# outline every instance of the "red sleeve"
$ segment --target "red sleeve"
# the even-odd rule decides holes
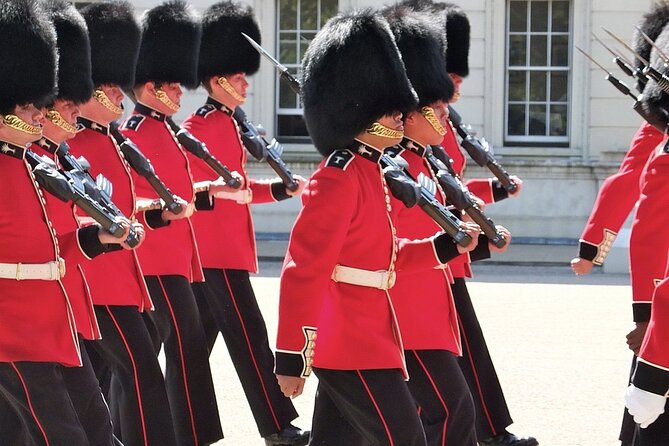
[[[474,195],[482,200],[486,204],[490,204],[496,201],[494,196],[493,189],[493,179],[489,178],[490,179],[473,179],[466,181],[466,186],[469,191]]]
[[[273,193],[276,193],[276,186],[272,185],[279,183],[284,184],[276,179],[265,179],[261,180],[253,179],[249,179],[249,187],[252,191],[252,204],[258,204],[279,201],[282,197],[275,197]],[[284,191],[285,187],[283,187]]]

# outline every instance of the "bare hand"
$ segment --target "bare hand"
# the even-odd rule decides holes
[[[648,326],[648,322],[637,322],[635,328],[626,335],[627,342],[629,349],[633,351],[635,355],[639,356],[638,355]]]
[[[304,388],[305,382],[305,378],[293,376],[280,375],[276,375],[281,390],[285,396],[291,398],[295,398],[302,394]]]
[[[517,197],[520,193],[522,188],[523,182],[520,178],[514,175],[510,175],[510,179],[516,184],[516,191],[512,193],[508,193],[509,197]]]
[[[126,238],[122,239],[121,246],[125,249],[129,250],[136,249],[142,244],[145,238],[145,231],[144,226],[140,223],[136,222],[131,224],[135,232],[137,238],[139,242],[136,246],[132,247],[128,246],[129,245],[125,242]]]
[[[227,192],[231,193],[243,189],[244,185],[244,180],[243,176],[236,171],[231,173],[234,178],[238,179],[242,186],[235,188],[227,184],[227,183],[221,176],[215,180],[210,182],[209,187],[209,195],[212,199],[217,193],[222,192]]]
[[[298,186],[296,190],[295,191],[291,191],[287,189],[286,188],[286,192],[290,197],[298,196],[301,194],[307,183],[307,180],[303,177],[299,175],[294,175],[294,179]]]
[[[511,243],[511,239],[512,237],[510,231],[504,227],[500,225],[496,225],[497,232],[503,236],[507,243],[502,247],[498,247],[492,243],[489,243],[489,248],[491,252],[502,253],[506,251]]]
[[[574,272],[577,276],[589,274],[592,270],[593,266],[593,262],[579,257],[578,257],[571,260],[571,267]]]
[[[166,222],[168,221],[177,220],[190,217],[193,212],[193,206],[192,206],[180,197],[175,197],[176,202],[180,204],[182,208],[181,212],[175,214],[168,210],[164,210],[161,215],[162,219]]]
[[[116,217],[116,223],[124,229],[123,233],[119,238],[110,233],[106,230],[100,227],[98,231],[98,238],[101,244],[119,244],[126,239],[129,233],[130,228],[131,224],[129,220],[123,217]]]
[[[477,247],[479,235],[482,229],[476,224],[471,222],[465,222],[463,221],[460,228],[471,237],[472,241],[468,245],[464,247],[457,245],[457,249],[460,254],[464,254],[473,250]]]

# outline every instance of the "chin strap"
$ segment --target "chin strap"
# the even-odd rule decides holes
[[[41,126],[35,126],[28,123],[23,120],[15,115],[10,114],[2,116],[3,123],[9,127],[27,134],[32,135],[42,135],[42,130]]]

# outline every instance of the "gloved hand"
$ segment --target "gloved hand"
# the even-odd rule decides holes
[[[656,420],[660,415],[664,413],[667,397],[640,389],[631,384],[625,392],[625,403],[630,414],[634,417],[634,421],[639,424],[641,428],[646,428]]]

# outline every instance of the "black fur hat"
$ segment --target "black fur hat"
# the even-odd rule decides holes
[[[81,13],[88,25],[91,47],[92,76],[95,87],[108,84],[121,86],[124,90],[130,90],[135,84],[135,72],[139,50],[141,35],[140,26],[134,14],[134,7],[127,1],[111,1],[100,3],[94,3],[82,9]]]
[[[325,156],[352,143],[354,138],[382,116],[399,111],[404,112],[414,109],[417,101],[416,95],[406,75],[404,65],[387,22],[377,13],[366,9],[358,12],[341,13],[330,19],[314,38],[306,52],[302,65],[303,74],[302,95],[306,125],[317,149]]]
[[[258,71],[260,63],[260,55],[241,34],[242,32],[246,34],[257,42],[261,43],[260,29],[254,17],[253,9],[247,4],[227,0],[213,5],[206,10],[202,18],[202,36],[199,59],[198,75],[201,82],[205,82],[211,77],[243,72],[250,76]]]
[[[660,0],[653,5],[650,11],[648,11],[637,25],[639,28],[653,40],[657,38],[667,23],[669,23],[669,2],[666,0]],[[635,28],[634,32],[632,46],[636,52],[646,60],[650,60],[652,47]],[[643,63],[635,57],[633,62],[637,68],[643,68]],[[639,90],[643,90],[645,83],[639,79],[637,83]]]
[[[93,84],[91,76],[91,59],[89,38],[86,24],[83,18],[72,4],[64,0],[43,0],[43,6],[55,27],[57,38],[57,47],[59,55],[58,66],[58,97],[78,103],[83,103],[90,99],[93,92]]]
[[[17,105],[32,103],[44,104],[53,100],[57,90],[57,59],[55,31],[43,9],[33,0],[1,0],[0,5],[0,29],[2,33],[3,41],[0,47],[0,104],[0,113],[5,114],[12,112]]]
[[[388,21],[406,68],[407,75],[419,98],[418,107],[426,106],[440,100],[449,101],[454,93],[455,85],[445,70],[446,64],[444,56],[446,43],[433,15],[422,14],[403,6],[394,6],[386,9],[382,12]]]
[[[666,127],[669,116],[669,94],[660,87],[654,80],[650,79],[645,86],[642,95],[642,105],[644,110],[649,117],[648,120],[653,124],[658,124],[660,128]],[[656,36],[655,43],[665,54],[669,54],[669,24],[667,24],[661,32]],[[665,67],[665,62],[659,54],[657,50],[653,49],[650,54],[650,62],[653,67],[661,73],[669,76],[669,68]]]
[[[201,23],[195,12],[188,4],[181,0],[169,0],[147,11],[142,18],[142,36],[135,78],[135,85],[140,85],[150,81],[157,83],[180,83],[188,88],[194,88],[198,86],[197,71],[197,65],[201,34]]]

